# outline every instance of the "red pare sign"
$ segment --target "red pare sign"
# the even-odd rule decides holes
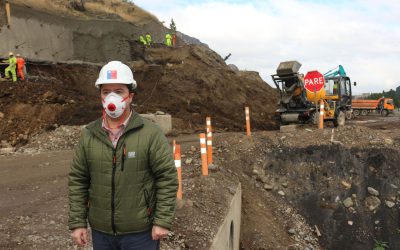
[[[312,92],[316,91],[317,92],[321,90],[324,86],[325,81],[324,78],[324,77],[320,72],[316,71],[310,71],[305,75],[304,80],[305,87],[308,91]]]

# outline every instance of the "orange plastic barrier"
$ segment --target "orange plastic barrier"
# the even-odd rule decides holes
[[[211,118],[209,117],[206,118],[207,132],[207,164],[211,164],[213,163],[212,154],[212,133]]]
[[[250,119],[250,114],[249,107],[245,107],[245,111],[246,123],[246,128],[247,136],[250,137],[251,137]]]
[[[178,179],[178,185],[177,198],[178,200],[182,200],[183,196],[182,183],[182,175],[181,158],[180,145],[178,144],[176,145],[175,146],[175,152],[174,157],[175,161],[175,165],[177,169]]]
[[[201,152],[202,170],[202,175],[204,176],[208,176],[208,169],[207,158],[206,141],[206,137],[205,133],[201,133],[200,136],[200,146]]]

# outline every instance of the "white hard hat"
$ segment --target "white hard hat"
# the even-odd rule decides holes
[[[14,55],[13,52],[10,51],[9,54],[9,56],[13,56]]]
[[[100,71],[98,79],[96,81],[95,86],[99,89],[99,85],[106,84],[113,84],[115,83],[131,85],[132,86],[132,90],[136,88],[137,84],[133,77],[133,74],[131,69],[126,65],[119,61],[112,61],[104,65]]]

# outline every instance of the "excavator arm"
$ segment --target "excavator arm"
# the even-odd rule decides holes
[[[346,76],[346,73],[342,65],[339,65],[335,68],[330,70],[324,74],[324,77],[329,77],[342,76]]]

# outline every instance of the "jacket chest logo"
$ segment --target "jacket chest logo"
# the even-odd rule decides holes
[[[136,152],[134,151],[128,152],[128,156],[127,154],[128,158],[135,158],[136,156]]]

